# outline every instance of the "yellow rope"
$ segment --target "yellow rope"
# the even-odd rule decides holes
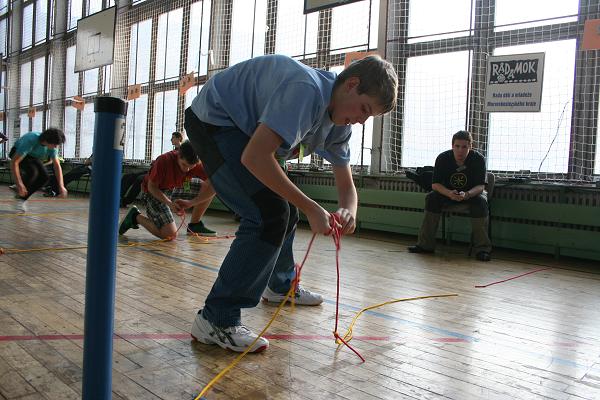
[[[64,215],[80,213],[87,212],[87,210],[83,210],[81,211],[70,211],[64,212],[42,213],[15,213],[17,214],[11,213],[4,213],[0,214],[0,217],[16,217],[37,216],[47,216]]]
[[[26,249],[6,249],[0,248],[0,255],[3,254],[28,253],[29,252],[54,251],[59,251],[79,249],[85,249],[89,246],[85,245],[86,246],[80,245],[82,246],[53,247],[38,248]],[[170,241],[170,238],[152,241],[145,243],[141,242],[126,244],[120,244],[116,247],[136,247],[149,246],[157,244],[164,242]]]
[[[239,363],[244,356],[249,352],[257,341],[258,341],[271,325],[283,307],[290,298],[293,299],[295,290],[295,286],[296,285],[292,284],[284,299],[277,308],[270,320],[261,332],[257,336],[255,340],[250,344],[244,352],[239,355],[224,369],[211,380],[203,389],[194,400],[198,400],[202,398],[210,389],[214,384],[218,381],[228,372]],[[292,305],[294,303],[292,299]]]
[[[389,301],[374,305],[364,308],[356,314],[351,323],[346,333],[343,337],[344,341],[348,342],[352,340],[352,333],[354,325],[358,319],[364,312],[387,305],[400,302],[433,298],[450,297],[454,296],[458,296],[458,294],[445,294],[441,295],[435,295],[415,297],[409,298],[397,299]],[[336,339],[336,344],[338,344],[338,349],[343,343],[337,339]]]

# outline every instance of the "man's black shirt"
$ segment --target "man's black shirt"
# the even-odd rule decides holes
[[[485,183],[486,171],[485,159],[481,154],[474,150],[470,150],[466,159],[462,166],[457,166],[452,149],[439,154],[435,163],[432,182],[441,184],[450,190],[467,191],[474,187]]]

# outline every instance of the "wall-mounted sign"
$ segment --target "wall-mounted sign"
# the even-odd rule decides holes
[[[545,52],[524,54],[497,56],[489,56],[487,68],[485,102],[484,111],[489,112],[539,112],[541,107],[541,101]]]

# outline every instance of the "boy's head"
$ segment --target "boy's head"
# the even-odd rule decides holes
[[[181,144],[183,141],[183,136],[180,132],[176,131],[172,133],[171,141],[172,145],[176,148],[179,148]]]
[[[346,125],[358,123],[362,124],[370,117],[386,113],[393,109],[396,105],[398,86],[398,78],[391,64],[375,54],[353,62],[339,74],[334,84],[329,110],[333,122],[337,125]]]
[[[466,159],[472,147],[472,135],[467,131],[462,130],[455,133],[452,138],[452,149],[455,160],[459,163],[463,163]]]
[[[182,143],[178,150],[178,156],[177,160],[180,168],[183,172],[187,172],[193,168],[199,163],[199,159],[192,146],[190,142],[186,140],[186,141]]]
[[[53,149],[64,143],[66,139],[63,131],[57,128],[49,128],[40,133],[39,140],[41,144],[51,149]]]

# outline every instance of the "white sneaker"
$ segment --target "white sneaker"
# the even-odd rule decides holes
[[[295,304],[300,305],[315,306],[320,304],[323,302],[323,298],[320,294],[314,293],[306,289],[299,285],[296,291],[294,300]],[[285,298],[287,294],[278,294],[274,292],[267,286],[262,296],[263,300],[269,302],[281,303]]]
[[[246,327],[242,325],[223,328],[218,327],[209,322],[202,314],[202,311],[199,311],[192,325],[191,334],[192,338],[204,344],[216,344],[225,349],[230,349],[237,352],[244,352],[251,345],[250,353],[257,353],[267,349],[269,346],[269,341],[263,337],[259,337],[253,345],[253,343],[258,336]]]
[[[19,198],[15,200],[14,211],[18,213],[25,213],[28,211],[27,200],[24,200]]]

